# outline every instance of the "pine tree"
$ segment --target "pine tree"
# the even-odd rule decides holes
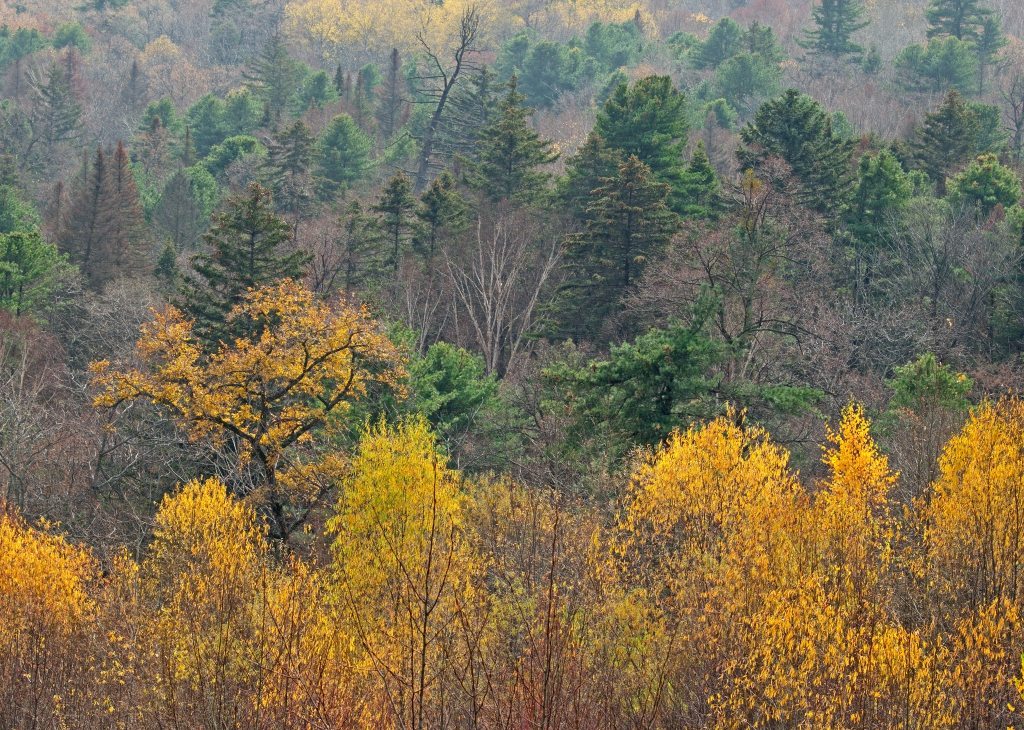
[[[718,21],[711,29],[706,40],[696,45],[691,51],[689,60],[692,66],[697,70],[714,69],[724,62],[743,50],[744,31],[738,23],[729,17],[725,17]]]
[[[685,97],[673,87],[671,80],[668,76],[650,76],[636,81],[631,87],[624,83],[617,87],[597,115],[594,132],[602,137],[609,148],[617,150],[625,157],[634,155],[650,169],[656,180],[669,185],[671,190],[671,207],[678,211],[682,204],[684,156],[689,129]]]
[[[984,94],[985,90],[986,71],[996,62],[999,51],[1009,43],[1002,32],[1000,21],[995,15],[989,15],[984,18],[981,31],[975,45],[978,58],[978,94]]]
[[[947,35],[962,40],[976,40],[980,34],[985,18],[991,15],[991,10],[983,6],[980,0],[930,0],[926,13],[928,23],[927,38]]]
[[[450,161],[458,158],[473,163],[478,161],[478,144],[483,130],[489,126],[495,116],[499,101],[500,87],[497,83],[495,74],[485,66],[474,73],[468,74],[454,87],[445,108],[445,112],[439,121],[434,147],[438,157]]]
[[[740,136],[745,146],[738,151],[737,156],[743,167],[756,170],[766,159],[779,156],[791,167],[801,186],[800,199],[813,210],[824,213],[842,210],[847,203],[852,186],[851,160],[854,141],[841,138],[833,129],[832,118],[815,100],[791,88],[779,98],[762,104],[751,122],[741,130]]]
[[[409,180],[403,173],[397,173],[385,187],[377,203],[372,210],[382,216],[381,226],[387,243],[390,249],[387,264],[393,273],[397,273],[405,246],[413,227],[412,215],[416,205]]]
[[[714,218],[721,208],[720,187],[717,173],[708,156],[702,140],[697,144],[684,175],[681,196],[682,204],[681,215],[690,218]]]
[[[609,148],[602,137],[595,132],[591,132],[586,141],[567,162],[566,173],[559,183],[558,195],[566,210],[572,214],[578,224],[585,225],[590,220],[595,191],[604,185],[604,181],[615,177],[624,159],[619,151]]]
[[[272,138],[267,147],[267,156],[263,164],[263,176],[273,194],[278,210],[297,218],[313,199],[316,186],[316,181],[310,172],[315,158],[315,139],[307,127],[301,120],[297,120]]]
[[[344,292],[349,293],[362,289],[381,277],[385,271],[387,262],[383,247],[382,231],[374,218],[365,212],[359,201],[353,200],[349,205],[342,219],[342,237],[338,242],[341,260],[338,270],[340,280],[328,287],[339,286]]]
[[[60,144],[76,140],[80,133],[81,107],[73,92],[72,85],[65,68],[55,63],[50,65],[44,81],[36,76],[31,79],[31,86],[35,97],[31,115],[32,136],[26,155],[30,154],[34,151],[46,160],[51,160],[58,153]]]
[[[326,194],[331,195],[349,188],[366,174],[373,142],[355,123],[349,115],[341,114],[333,118],[321,134],[317,144],[318,174],[324,184]]]
[[[621,296],[637,279],[650,259],[662,253],[678,226],[678,218],[668,207],[670,187],[655,180],[649,168],[635,156],[630,156],[619,167],[615,177],[603,179],[601,186],[594,191],[586,229],[571,241],[566,259],[567,282],[561,290],[560,305],[563,334],[593,338],[599,333],[601,322],[618,309]]]
[[[250,66],[245,75],[248,84],[264,101],[268,115],[272,121],[279,120],[298,90],[303,75],[303,71],[299,63],[290,57],[282,38],[278,35],[273,35]]]
[[[208,221],[208,212],[194,190],[193,179],[187,168],[178,171],[169,179],[152,213],[153,224],[166,234],[177,251],[192,249],[206,228]]]
[[[446,171],[433,181],[420,198],[415,214],[419,224],[412,240],[412,247],[428,266],[432,263],[434,257],[441,247],[444,238],[457,233],[465,227],[467,220],[467,204],[457,190],[454,177]]]
[[[214,216],[211,227],[203,237],[208,250],[192,258],[193,273],[183,283],[181,307],[196,323],[196,333],[208,342],[225,341],[248,334],[251,330],[243,323],[228,323],[225,315],[240,302],[248,289],[276,284],[284,278],[301,276],[308,258],[304,252],[288,250],[291,240],[290,225],[275,214],[270,191],[256,183],[252,183],[244,194],[230,200],[224,209]]]
[[[927,114],[924,122],[911,145],[912,152],[919,168],[924,171],[935,184],[939,196],[945,196],[947,176],[969,160],[975,154],[978,131],[978,118],[957,91],[949,91],[940,107],[934,112]]]
[[[406,121],[409,115],[409,109],[408,102],[405,97],[406,87],[405,80],[402,74],[400,55],[397,49],[393,49],[390,56],[388,70],[383,83],[383,87],[378,101],[376,113],[379,129],[384,140],[390,140]]]
[[[112,269],[119,275],[138,275],[147,272],[149,253],[145,219],[129,156],[123,142],[118,140],[110,167],[109,197],[109,218],[112,222],[105,247],[109,251]]]
[[[813,7],[812,14],[815,27],[806,31],[801,44],[819,54],[831,56],[838,59],[848,55],[860,55],[863,51],[863,47],[853,41],[852,37],[855,33],[869,25],[869,21],[865,17],[865,9],[861,0],[820,0],[820,4]]]
[[[178,249],[172,241],[167,241],[158,257],[154,270],[154,275],[160,284],[163,292],[168,293],[174,292],[179,285],[180,271],[177,262]]]
[[[551,174],[537,169],[554,161],[559,157],[551,141],[543,139],[530,125],[529,117],[533,110],[525,106],[525,97],[518,91],[516,79],[513,75],[493,121],[481,131],[478,146],[478,161],[473,165],[468,177],[472,186],[482,192],[492,201],[513,200],[524,202],[535,200],[546,192]]]

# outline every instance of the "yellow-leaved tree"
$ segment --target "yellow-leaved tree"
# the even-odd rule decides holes
[[[464,534],[464,498],[461,475],[447,467],[424,420],[415,420],[392,428],[382,423],[365,430],[334,516],[327,525],[335,537],[332,548],[336,597],[347,630],[357,637],[365,655],[365,670],[371,673],[382,693],[386,724],[413,729],[442,726],[465,658],[458,647],[460,605],[475,583],[476,562]]]
[[[345,413],[375,385],[400,389],[403,358],[366,311],[341,300],[330,303],[315,300],[313,293],[296,281],[286,280],[277,285],[253,290],[229,313],[229,319],[260,323],[256,337],[219,344],[209,356],[193,331],[193,322],[172,306],[157,314],[153,321],[143,326],[137,349],[141,367],[114,368],[107,360],[91,364],[95,386],[100,391],[94,403],[108,408],[143,398],[167,410],[193,440],[208,440],[214,447],[237,458],[230,487],[261,505],[269,519],[272,538],[285,540],[304,520],[326,491],[336,467],[336,457],[323,457],[314,438],[318,431],[345,428]]]

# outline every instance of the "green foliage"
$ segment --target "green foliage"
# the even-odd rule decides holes
[[[18,190],[12,185],[0,185],[0,234],[18,231],[24,232],[38,230],[40,223],[39,215],[33,206],[24,200]]]
[[[887,383],[893,394],[890,403],[891,409],[906,409],[912,412],[922,412],[936,406],[958,412],[966,412],[970,405],[968,397],[974,383],[966,375],[956,372],[946,365],[940,363],[934,354],[926,353],[911,363],[895,368],[894,377]]]
[[[212,94],[207,94],[190,107],[186,113],[186,120],[190,130],[191,140],[196,154],[200,157],[206,157],[212,148],[223,141],[230,134],[224,119],[226,110],[224,101]]]
[[[382,191],[379,200],[372,210],[382,216],[381,228],[390,252],[386,263],[393,273],[397,272],[406,245],[413,228],[412,216],[416,206],[416,200],[413,196],[410,180],[403,174],[398,172],[388,183]]]
[[[16,315],[40,313],[52,304],[56,288],[62,278],[69,276],[73,269],[64,255],[59,253],[56,246],[44,241],[37,230],[18,230],[10,233],[0,233],[0,308]]]
[[[781,71],[778,65],[767,62],[759,55],[743,52],[728,59],[717,68],[713,84],[714,94],[722,98],[734,109],[747,117],[766,98],[777,92]]]
[[[196,333],[208,342],[229,341],[248,332],[246,323],[227,320],[228,311],[241,302],[248,289],[279,283],[280,279],[300,277],[309,258],[304,252],[289,250],[291,237],[289,224],[275,215],[270,192],[254,182],[245,193],[230,200],[222,211],[215,215],[210,229],[202,236],[207,250],[193,257],[194,274],[187,277],[183,285],[181,307],[196,323]]]
[[[996,15],[987,15],[982,22],[982,28],[975,45],[978,61],[978,93],[985,93],[985,71],[996,62],[1000,50],[1009,43],[1002,32],[1000,20]]]
[[[656,180],[671,186],[671,206],[675,209],[684,204],[683,153],[686,147],[689,128],[686,99],[673,85],[668,76],[648,76],[629,86],[620,84],[598,113],[593,132],[602,137],[609,148],[619,151],[623,157],[634,156],[648,167]]]
[[[684,176],[684,186],[682,216],[689,218],[714,218],[721,209],[720,185],[717,174],[708,157],[703,141],[700,141],[695,149]]]
[[[917,166],[936,184],[939,195],[945,195],[945,180],[947,175],[976,153],[980,126],[977,114],[955,90],[946,95],[942,104],[936,111],[928,113],[911,146]]]
[[[153,128],[154,119],[159,118],[162,127],[175,135],[181,134],[184,130],[184,122],[178,114],[174,102],[169,98],[163,97],[158,100],[149,103],[143,113],[140,125],[140,130],[147,131]]]
[[[0,70],[40,50],[46,46],[46,40],[38,30],[27,28],[19,28],[13,31],[6,25],[2,25],[0,29]]]
[[[225,99],[224,104],[222,123],[227,136],[248,135],[259,127],[263,116],[263,109],[260,101],[249,88],[239,88],[229,92]]]
[[[644,50],[644,37],[641,29],[633,20],[620,23],[609,23],[595,22],[588,29],[582,43],[582,48],[589,58],[596,60],[605,70],[613,70],[633,65],[641,58]]]
[[[851,191],[852,179],[850,165],[853,149],[853,142],[838,135],[834,130],[833,117],[824,110],[816,100],[790,88],[779,98],[765,103],[758,110],[752,122],[742,129],[740,135],[745,146],[738,151],[738,159],[744,167],[756,169],[768,158],[779,157],[789,164],[801,185],[801,200],[814,210],[821,212],[835,212],[845,208]]]
[[[712,27],[706,40],[693,47],[690,53],[690,60],[693,67],[697,69],[715,69],[722,63],[742,51],[744,31],[740,25],[730,18],[726,17],[720,20]]]
[[[869,25],[862,0],[821,0],[812,8],[812,16],[815,26],[807,31],[800,44],[819,54],[840,58],[850,55],[860,55],[863,51],[863,47],[853,41],[852,36]]]
[[[320,177],[327,183],[327,188],[330,193],[347,189],[364,177],[370,165],[370,155],[373,144],[369,136],[364,133],[347,113],[335,116],[321,134],[317,143],[317,162]]]
[[[73,46],[84,53],[89,51],[91,47],[91,40],[80,23],[76,21],[61,24],[55,31],[51,40],[52,44],[55,49],[60,49]]]
[[[254,137],[246,135],[239,135],[226,138],[220,143],[211,148],[208,155],[198,163],[216,178],[222,174],[233,163],[243,157],[251,155],[261,158],[267,156],[267,149],[259,140]]]
[[[518,91],[516,78],[513,77],[493,119],[481,130],[477,151],[477,160],[472,164],[468,176],[470,184],[493,201],[512,200],[527,202],[535,200],[545,194],[551,175],[540,168],[553,162],[559,157],[553,143],[542,138],[533,128],[528,120],[533,110],[525,105],[525,96]]]
[[[997,205],[1005,209],[1019,203],[1022,193],[1021,182],[1013,170],[999,163],[995,155],[987,153],[980,156],[965,170],[953,178],[950,183],[949,199],[952,206],[963,206],[975,209],[981,218],[987,218]]]
[[[274,34],[253,61],[246,73],[246,79],[249,86],[264,104],[270,117],[276,120],[289,108],[293,99],[301,88],[308,71],[304,65],[290,56],[282,38]]]
[[[426,262],[431,262],[445,240],[464,229],[468,221],[468,207],[466,202],[457,190],[454,177],[449,173],[445,172],[433,181],[428,188],[421,196],[415,215],[419,223],[412,239],[413,250]]]
[[[926,45],[914,44],[902,50],[895,60],[894,65],[900,76],[900,83],[907,89],[918,91],[941,91],[952,88],[966,90],[974,84],[978,71],[978,59],[974,45],[970,42],[960,40],[952,36],[931,38]]]
[[[976,40],[979,35],[984,22],[991,14],[991,10],[984,6],[980,0],[930,0],[925,15],[929,26],[927,33],[929,39],[942,36],[948,36],[963,41]]]
[[[332,81],[325,71],[320,70],[307,76],[303,81],[302,86],[297,98],[297,110],[300,114],[310,109],[320,109],[327,104],[337,100],[338,96]]]

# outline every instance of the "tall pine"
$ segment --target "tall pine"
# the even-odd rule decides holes
[[[409,179],[403,173],[397,173],[384,188],[377,203],[371,210],[381,215],[380,225],[390,252],[386,264],[393,272],[397,272],[403,254],[413,228],[413,214],[416,204]]]
[[[985,19],[990,16],[992,11],[979,0],[930,0],[925,14],[928,24],[927,37],[951,36],[960,40],[976,40],[981,33]]]
[[[923,170],[935,184],[938,195],[945,196],[946,178],[970,160],[975,153],[979,126],[977,115],[956,90],[949,92],[940,107],[935,111],[927,114],[924,121],[911,145],[914,159],[919,169]]]
[[[812,13],[814,27],[806,31],[801,44],[817,53],[838,59],[850,55],[860,55],[864,48],[853,40],[853,35],[867,26],[869,22],[865,16],[865,9],[862,0],[820,0],[820,4],[814,6]]]
[[[194,273],[185,278],[181,300],[181,308],[196,321],[196,333],[209,342],[224,341],[249,334],[252,330],[243,323],[227,323],[227,313],[241,300],[248,289],[275,284],[284,278],[301,276],[308,258],[304,252],[290,250],[291,234],[289,224],[275,214],[271,191],[253,182],[244,193],[230,200],[224,209],[214,216],[211,227],[203,236],[207,250],[193,257],[192,265]]]

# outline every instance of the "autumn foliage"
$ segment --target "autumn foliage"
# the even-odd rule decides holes
[[[61,527],[0,516],[0,691],[16,727],[43,720],[78,727],[531,727],[996,728],[1017,723],[1024,633],[1020,615],[1020,486],[1024,477],[1024,404],[1011,399],[980,405],[942,454],[937,481],[912,505],[892,500],[899,478],[873,440],[862,408],[850,404],[823,449],[824,478],[810,483],[791,468],[788,452],[735,413],[673,434],[660,448],[639,455],[614,519],[567,497],[501,480],[469,479],[450,467],[424,420],[367,425],[339,478],[321,556],[277,550],[258,494],[235,495],[219,478],[191,481],[161,501],[149,544],[138,561],[117,555],[104,562],[59,536]],[[138,372],[100,381],[123,397],[142,390],[174,404],[212,397],[152,378],[193,372],[186,323],[173,313],[161,315],[147,334],[181,327],[182,336],[163,339],[157,375]],[[360,319],[328,319],[324,333],[352,332]],[[236,400],[212,400],[201,413],[230,412]],[[224,352],[210,363],[212,379],[228,357]],[[246,361],[265,364],[267,351]]]

